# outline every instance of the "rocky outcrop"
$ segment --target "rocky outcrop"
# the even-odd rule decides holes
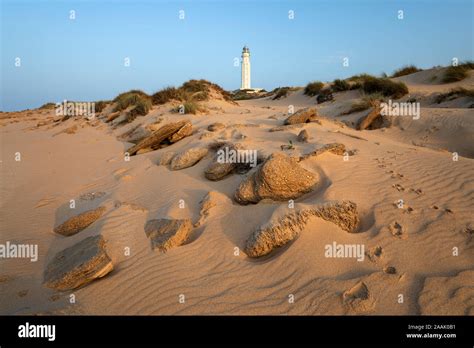
[[[241,204],[257,203],[261,200],[266,198],[279,201],[297,198],[306,193],[310,192],[319,181],[319,176],[308,171],[303,168],[292,158],[282,153],[274,153],[254,172],[246,179],[241,183],[234,195],[236,201]]]
[[[284,121],[284,125],[291,125],[296,124],[307,123],[312,122],[316,120],[318,116],[318,113],[316,108],[307,108],[299,110],[297,112],[291,115]]]
[[[193,166],[206,156],[208,152],[208,148],[191,148],[174,156],[171,161],[170,168],[173,170],[179,170]]]
[[[44,274],[44,285],[50,288],[63,291],[75,289],[84,285],[96,279],[103,277],[113,270],[113,264],[106,252],[104,238],[100,235],[89,237],[72,246],[57,253],[48,265]]]
[[[158,149],[167,145],[178,141],[192,133],[192,126],[190,122],[186,120],[181,121],[164,125],[142,140],[137,144],[133,146],[126,151],[131,155],[135,155],[140,149],[149,148],[153,150]]]
[[[162,219],[156,219],[148,221],[145,226],[145,231],[146,235],[151,241],[151,245],[153,250],[157,249],[163,252],[165,252],[172,248],[179,246],[186,242],[192,229],[192,224],[190,219],[168,219],[164,218]]]
[[[350,201],[343,201],[341,202],[332,202],[317,206],[313,208],[304,209],[287,214],[277,221],[264,226],[255,231],[249,238],[246,243],[245,252],[250,257],[260,257],[268,254],[275,249],[284,245],[295,239],[304,228],[311,217],[318,217],[335,224],[345,231],[352,233],[356,231],[359,225],[359,219],[356,204]]]
[[[303,155],[299,157],[298,162],[309,158],[318,156],[326,152],[329,152],[337,155],[341,155],[342,156],[346,152],[346,148],[344,144],[338,143],[331,143],[323,146],[309,153]]]
[[[64,236],[71,236],[83,230],[97,220],[103,215],[106,210],[106,207],[98,207],[98,208],[84,212],[67,220],[60,225],[54,228],[54,232],[60,234]]]

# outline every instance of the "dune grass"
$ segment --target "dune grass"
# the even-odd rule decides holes
[[[313,96],[317,95],[321,91],[324,86],[324,85],[322,82],[318,81],[315,81],[308,83],[304,89],[304,94],[312,97]]]
[[[474,98],[474,89],[467,89],[462,87],[458,87],[453,89],[452,89],[448,92],[440,94],[435,98],[435,102],[439,104],[443,102],[455,99],[461,97],[469,97]]]
[[[130,107],[134,107],[130,110],[130,114],[136,117],[138,115],[146,115],[152,107],[151,99],[152,98],[145,93],[139,90],[132,90],[128,92],[122,93],[113,100],[116,104],[114,111],[121,111],[126,109]]]
[[[370,94],[379,93],[386,97],[388,97],[396,99],[400,98],[408,93],[408,89],[406,85],[402,82],[396,82],[386,78],[367,77],[362,84],[362,89],[366,94]]]
[[[394,72],[391,77],[394,78],[404,76],[418,72],[422,70],[422,69],[417,68],[415,65],[408,65],[410,66],[405,66],[394,71]]]
[[[367,94],[362,97],[362,99],[352,104],[350,109],[342,114],[343,115],[348,115],[357,112],[363,111],[368,109],[376,105],[376,103],[381,102],[385,99],[383,95],[379,93],[376,93],[372,94]]]
[[[455,66],[451,66],[446,70],[442,80],[443,83],[448,83],[457,82],[463,80],[468,77],[468,71],[472,69],[474,69],[474,62],[472,61],[468,61]]]
[[[279,87],[274,90],[275,96],[271,99],[273,100],[277,100],[282,98],[286,98],[287,97],[289,92],[290,92],[290,87]]]
[[[332,86],[331,84],[331,89],[335,92],[337,92],[346,91],[351,89],[351,86],[349,82],[345,80],[337,79],[335,81],[334,79]]]

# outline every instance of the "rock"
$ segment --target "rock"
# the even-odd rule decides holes
[[[202,158],[206,156],[208,152],[208,148],[191,148],[173,157],[171,161],[170,168],[173,170],[178,170],[190,167],[194,165],[199,162]]]
[[[292,125],[285,125],[273,127],[269,129],[269,132],[272,132],[285,131],[293,129],[300,128],[304,126],[304,124],[294,124]]]
[[[246,254],[250,257],[260,257],[268,254],[275,249],[282,246],[295,239],[304,228],[311,217],[318,217],[335,224],[345,231],[352,233],[356,231],[359,225],[359,219],[357,211],[357,205],[350,201],[344,201],[340,202],[332,202],[317,206],[313,208],[305,209],[296,212],[292,212],[284,216],[276,222],[272,222],[256,230],[247,240],[245,250]]]
[[[145,148],[138,150],[136,154],[138,155],[153,151],[153,149],[149,147]]]
[[[236,201],[241,204],[256,203],[265,198],[280,201],[297,198],[306,193],[310,192],[319,181],[319,176],[310,172],[299,166],[295,160],[282,153],[274,153],[254,172],[246,179],[241,183],[234,196]]]
[[[165,166],[170,164],[172,159],[176,155],[175,152],[165,152],[160,159],[159,164],[160,165],[165,165]]]
[[[306,143],[306,141],[307,143],[309,139],[309,135],[307,131],[308,130],[303,129],[298,135],[298,141]]]
[[[217,131],[221,129],[225,128],[225,125],[221,123],[217,123],[219,122],[215,123],[214,123],[208,126],[208,130],[212,132]]]
[[[371,130],[389,126],[391,121],[385,116],[381,115],[381,109],[380,104],[376,104],[372,109],[367,116],[364,116],[359,119],[356,129],[359,130],[363,130],[367,129]]]
[[[169,136],[169,141],[172,143],[174,143],[184,138],[185,137],[192,135],[192,124],[189,122],[188,122],[175,133],[170,137]]]
[[[309,158],[318,156],[326,152],[329,152],[338,155],[343,155],[346,153],[346,149],[344,144],[338,143],[331,143],[323,146],[309,153],[303,155],[299,157],[298,162]]]
[[[103,277],[113,270],[113,264],[105,249],[105,241],[101,235],[89,237],[72,246],[61,251],[56,255],[48,265],[44,274],[44,283],[47,287],[62,291],[75,289],[88,283],[96,279]]]
[[[106,207],[98,207],[98,208],[84,212],[67,220],[60,225],[54,228],[54,232],[60,234],[64,236],[72,236],[86,228],[101,217],[106,210]]]
[[[150,148],[154,150],[164,146],[166,146],[165,142],[172,143],[177,141],[190,134],[190,129],[192,133],[192,126],[190,122],[186,120],[173,123],[169,123],[164,125],[147,137],[142,140],[137,144],[133,146],[126,151],[131,155],[135,155],[140,149],[146,148]]]
[[[284,125],[291,125],[295,124],[308,123],[316,120],[318,116],[318,114],[317,109],[313,108],[304,108],[291,115],[284,121]]]
[[[227,162],[223,162],[219,161],[219,152],[215,156],[213,160],[209,165],[205,171],[205,177],[210,180],[217,181],[222,179],[229,174],[238,168],[238,163]],[[234,144],[230,143],[224,143],[221,145],[217,144],[217,151],[228,151],[229,152],[242,150],[244,149],[242,145],[238,143]]]
[[[165,252],[172,248],[179,246],[186,242],[192,229],[192,224],[190,219],[158,219],[150,220],[146,223],[145,230],[146,235],[151,241],[152,250],[158,249],[163,252]]]

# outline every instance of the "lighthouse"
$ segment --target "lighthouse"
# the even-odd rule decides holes
[[[251,80],[250,61],[250,54],[249,49],[246,45],[245,47],[244,45],[242,53],[241,75],[241,90],[250,90],[251,88]]]

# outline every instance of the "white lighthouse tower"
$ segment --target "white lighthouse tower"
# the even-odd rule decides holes
[[[241,90],[250,90],[251,88],[251,80],[250,55],[249,48],[246,46],[243,47],[242,55],[241,76]]]

